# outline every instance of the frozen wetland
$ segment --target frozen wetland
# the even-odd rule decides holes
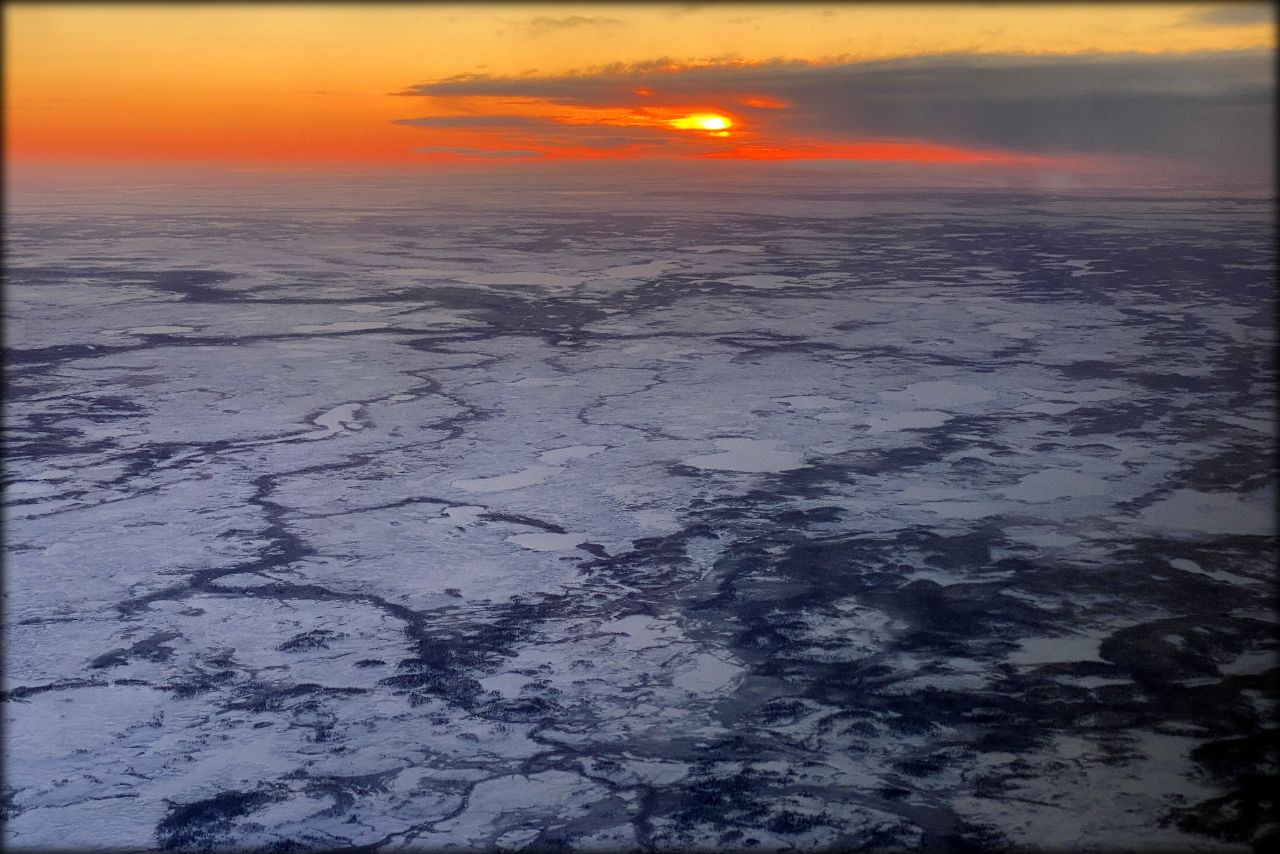
[[[861,190],[816,182],[783,188],[637,185],[606,192],[479,179],[286,194],[210,187],[189,194],[15,195],[8,206],[5,301],[5,845],[34,848],[606,850],[1140,848],[1242,851],[1263,843],[1276,766],[1274,253],[1270,201],[1200,195]]]

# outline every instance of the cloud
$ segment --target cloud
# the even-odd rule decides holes
[[[553,120],[539,117],[510,115],[468,115],[464,116],[443,116],[408,118],[392,120],[392,124],[438,128],[494,128],[531,127],[555,124]]]
[[[683,68],[665,59],[636,66],[613,66],[553,77],[468,77],[421,84],[405,92],[437,98],[519,98],[571,108],[647,108],[653,105],[685,104],[733,110],[745,97],[775,101],[790,108],[740,114],[740,129],[781,139],[921,140],[942,145],[1014,151],[1040,155],[1071,154],[1179,158],[1196,164],[1229,162],[1246,167],[1267,167],[1273,158],[1274,51],[1254,50],[1154,55],[1106,54],[1044,56],[951,54],[882,61],[818,65],[804,62],[716,63]],[[634,94],[637,88],[653,92],[642,99]]]
[[[1183,20],[1181,24],[1219,27],[1250,26],[1276,22],[1276,10],[1273,3],[1256,2],[1252,3],[1226,4],[1190,11]]]
[[[556,17],[542,16],[536,17],[520,24],[532,34],[537,35],[568,30],[587,28],[614,28],[630,26],[620,19],[601,17],[590,17],[579,15],[572,15],[565,17]]]
[[[463,146],[426,146],[412,149],[416,153],[438,155],[451,155],[467,157],[496,158],[535,158],[543,156],[542,152],[531,150],[507,149],[491,149]]]

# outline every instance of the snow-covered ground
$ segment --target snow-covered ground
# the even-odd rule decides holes
[[[1268,203],[1234,199],[849,190],[739,186],[677,197],[650,185],[601,198],[535,186],[472,193],[426,184],[316,199],[232,194],[165,203],[137,193],[89,204],[22,196],[8,210],[5,292],[5,844],[35,847],[324,847],[635,850],[974,847],[1245,849],[1265,832],[1262,785],[1275,771],[1274,261]]]

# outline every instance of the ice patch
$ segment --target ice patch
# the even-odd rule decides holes
[[[920,410],[900,413],[885,417],[874,417],[868,420],[868,425],[871,433],[878,433],[891,432],[910,429],[922,429],[940,426],[950,420],[954,416],[945,412],[930,410]]]
[[[599,630],[605,634],[620,636],[617,641],[632,650],[642,650],[657,646],[665,646],[682,638],[677,626],[670,622],[657,620],[644,614],[633,614],[601,625]]]
[[[291,331],[305,333],[320,333],[337,332],[360,331],[385,328],[388,324],[378,321],[339,321],[325,324],[305,324],[292,326]]]
[[[443,512],[441,521],[446,521],[450,523],[463,526],[475,523],[483,513],[487,511],[487,507],[471,505],[460,505],[446,508]]]
[[[582,534],[572,533],[561,534],[545,532],[518,534],[510,537],[506,540],[528,550],[544,552],[573,550],[580,543],[587,541],[588,537]]]
[[[1274,650],[1264,650],[1246,652],[1236,657],[1233,661],[1219,666],[1219,670],[1224,674],[1231,675],[1261,675],[1280,665],[1280,658]]]
[[[6,498],[35,498],[58,494],[62,490],[53,484],[25,481],[17,481],[6,486],[3,491]]]
[[[1095,260],[1078,259],[1063,261],[1064,265],[1071,266],[1077,268],[1069,274],[1074,278],[1092,275],[1102,275],[1103,273],[1090,269]]]
[[[1013,538],[1037,547],[1056,548],[1076,545],[1080,542],[1080,538],[1075,536],[1060,533],[1039,527],[1029,526],[1017,526],[1004,529],[1004,533]]]
[[[634,278],[661,275],[669,267],[673,266],[675,262],[667,260],[657,260],[646,263],[621,266],[602,270],[600,274],[607,278],[616,279]]]
[[[759,440],[735,438],[715,439],[713,444],[722,449],[719,453],[694,456],[683,461],[685,465],[705,469],[754,473],[779,472],[802,467],[804,463],[803,455],[797,452],[776,450],[777,441],[771,440]]]
[[[1063,414],[1080,408],[1080,404],[1072,403],[1052,403],[1047,402],[1043,403],[1030,404],[1018,407],[1018,411],[1035,413],[1039,414],[1056,415]]]
[[[1061,662],[1104,661],[1099,654],[1100,636],[1075,635],[1074,636],[1029,638],[1021,640],[1021,648],[1006,659],[1010,663],[1016,665],[1036,665]]]
[[[195,327],[174,325],[170,326],[162,325],[146,326],[134,327],[126,330],[127,333],[136,335],[157,334],[169,334],[186,333],[195,331]]]
[[[899,492],[899,499],[911,502],[943,500],[952,500],[958,497],[958,491],[947,487],[930,484],[914,484],[902,488]]]
[[[797,395],[778,399],[780,402],[796,410],[818,410],[836,408],[847,406],[847,402],[820,395]]]
[[[1130,395],[1132,391],[1112,388],[1097,388],[1092,390],[1074,391],[1065,391],[1030,389],[1021,389],[1023,393],[1050,400],[1071,401],[1082,403],[1110,400]]]
[[[675,673],[671,681],[675,687],[697,694],[704,694],[719,691],[738,679],[743,672],[743,668],[708,653],[699,653],[693,657]]]
[[[1275,490],[1264,488],[1245,495],[1229,493],[1206,493],[1193,490],[1177,490],[1165,499],[1144,509],[1139,517],[1141,523],[1151,527],[1208,534],[1272,536],[1276,534],[1275,505]]]
[[[1024,477],[1015,485],[1001,491],[1008,498],[1030,502],[1042,502],[1068,498],[1109,494],[1112,490],[1111,485],[1101,479],[1069,470],[1057,469],[1040,471]]]
[[[453,481],[451,485],[469,492],[490,492],[511,490],[542,483],[550,476],[560,471],[558,467],[535,465],[514,473],[489,477]]]
[[[520,387],[572,386],[577,384],[577,380],[570,378],[529,377],[509,383],[509,385]]]
[[[607,446],[599,445],[579,445],[549,450],[540,454],[538,458],[542,463],[551,466],[558,466],[570,461],[589,457],[602,451],[607,450]]]
[[[530,677],[515,673],[504,672],[499,674],[492,675],[478,680],[485,691],[495,691],[507,698],[516,697],[522,688],[530,681]]]
[[[1277,432],[1277,423],[1271,420],[1223,415],[1217,415],[1218,420],[1227,423],[1242,427],[1265,435],[1274,436]]]
[[[962,407],[995,399],[997,395],[987,389],[972,385],[943,380],[944,381],[926,381],[909,384],[904,390],[883,392],[880,396],[893,400],[905,400],[942,407]]]
[[[1052,328],[1046,324],[1030,322],[999,322],[985,327],[989,332],[1021,340],[1030,340],[1039,336],[1041,330]]]
[[[632,512],[632,516],[641,528],[652,530],[667,531],[675,531],[681,527],[678,515],[672,511],[649,509]]]
[[[306,434],[300,438],[311,440],[327,438],[342,432],[362,429],[362,425],[354,419],[356,414],[364,405],[360,403],[348,403],[333,408],[319,415],[313,419],[313,423],[321,427],[323,431]]]
[[[978,519],[994,515],[1000,512],[1001,508],[988,502],[972,501],[941,501],[937,502],[927,502],[919,504],[920,508],[944,517],[959,519]]]
[[[686,247],[684,251],[700,253],[725,252],[748,253],[754,253],[763,251],[764,247],[759,245],[749,244],[709,244],[705,245],[701,245]]]
[[[479,274],[458,277],[458,281],[470,284],[487,285],[506,285],[559,286],[572,286],[581,284],[584,279],[580,276],[566,276],[554,274],[537,272],[509,272],[507,273]]]
[[[739,286],[764,289],[772,289],[791,284],[794,280],[789,277],[780,276],[769,274],[751,274],[723,277],[723,281]]]

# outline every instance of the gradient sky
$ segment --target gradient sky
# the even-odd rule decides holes
[[[845,4],[825,6],[746,4],[284,5],[5,3],[5,155],[8,162],[209,161],[290,165],[641,158],[836,159],[1028,164],[1103,170],[1136,163],[1267,169],[1271,160],[1276,29],[1271,4]]]

